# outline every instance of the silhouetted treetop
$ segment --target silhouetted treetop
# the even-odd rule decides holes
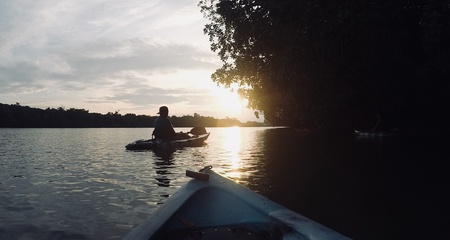
[[[0,127],[19,128],[78,128],[123,127],[153,127],[157,116],[138,115],[129,113],[124,115],[119,114],[119,111],[111,112],[106,114],[92,113],[84,109],[76,109],[72,108],[65,110],[62,106],[56,109],[52,108],[43,109],[33,108],[26,106],[21,106],[18,102],[14,105],[0,104]],[[205,117],[195,113],[194,116],[181,116],[183,117],[172,116],[171,121],[175,127],[192,127],[196,126],[213,127],[244,126],[265,126],[261,123],[253,122],[242,123],[236,119],[232,118],[220,119],[216,119],[212,117]]]
[[[212,51],[216,51],[224,64],[211,75],[214,81],[225,86],[238,85],[240,94],[249,99],[249,106],[264,113],[265,118],[275,125],[284,124],[305,128],[326,129],[347,129],[371,126],[376,120],[378,112],[388,119],[391,125],[407,127],[437,123],[442,127],[441,112],[435,108],[448,107],[449,97],[449,63],[449,28],[449,0],[439,1],[378,0],[372,1],[354,1],[256,0],[201,0],[199,5],[203,14],[209,21],[204,30],[209,37]],[[418,106],[417,97],[422,101]]]

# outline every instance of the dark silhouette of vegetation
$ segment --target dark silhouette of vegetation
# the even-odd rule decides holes
[[[33,108],[16,103],[15,105],[0,104],[0,127],[5,128],[87,128],[132,127],[153,127],[155,121],[158,116],[153,116],[129,114],[121,115],[118,111],[105,114],[91,113],[88,110],[71,108],[67,110],[61,107],[57,109],[51,108],[44,109]],[[265,126],[263,123],[253,122],[242,123],[236,119],[232,118],[220,119],[216,119],[212,117],[205,117],[195,113],[194,116],[181,116],[183,117],[172,116],[171,120],[174,127],[192,127],[196,126],[213,127],[244,126]]]
[[[215,82],[228,86],[236,83],[239,87],[238,92],[249,100],[249,106],[264,113],[264,117],[273,125],[288,125],[300,128],[334,130],[349,130],[355,128],[371,129],[380,113],[388,127],[428,129],[433,130],[448,128],[446,112],[450,104],[450,0],[433,1],[425,0],[360,1],[348,0],[339,1],[277,0],[203,0],[198,3],[204,15],[209,21],[204,30],[210,37],[211,49],[218,53],[224,65],[211,75]]]

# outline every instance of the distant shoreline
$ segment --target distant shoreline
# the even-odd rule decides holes
[[[89,111],[84,109],[77,109],[71,108],[67,110],[61,107],[57,109],[52,108],[42,109],[25,106],[21,106],[19,103],[10,105],[0,103],[0,128],[146,128],[151,127],[158,116],[153,116],[130,114],[121,115],[117,112],[104,114],[96,113],[89,113]],[[186,115],[181,117],[175,116],[171,116],[170,118],[174,127],[193,127],[197,126],[210,127],[229,127],[233,126],[246,127],[265,127],[269,124],[259,122],[251,121],[243,123],[234,118],[217,119],[212,117],[205,117],[195,113],[194,116]]]

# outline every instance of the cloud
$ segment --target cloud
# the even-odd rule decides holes
[[[64,0],[26,1],[4,0],[0,2],[0,29],[2,30],[0,54],[12,57],[23,48],[39,53],[48,48],[64,48],[71,46],[81,45],[87,42],[96,42],[103,39],[133,39],[150,38],[157,39],[162,43],[169,41],[185,41],[189,39],[193,42],[198,40],[198,34],[193,34],[180,38],[184,33],[201,32],[198,23],[203,21],[195,0],[173,0],[169,1],[163,0],[158,1],[140,0],[129,1],[107,0]]]
[[[173,31],[199,21],[199,16],[193,13],[192,9],[196,8],[195,1],[186,0],[182,1],[100,1],[96,0],[82,1],[21,1],[5,0],[0,3],[0,27],[3,31],[0,40],[0,57],[4,60],[0,64],[0,82],[4,87],[1,91],[20,93],[26,89],[44,87],[38,82],[60,82],[64,89],[68,82],[88,83],[97,82],[101,84],[126,71],[144,72],[148,75],[163,72],[178,71],[184,69],[214,68],[210,61],[215,56],[205,48],[200,48],[182,41],[190,38],[192,31],[184,31],[186,35],[177,35],[178,42],[165,38],[166,34],[162,33],[160,29],[169,29],[168,32],[183,34],[183,31]]]
[[[203,35],[204,20],[197,5],[198,0],[65,0],[25,1],[1,0],[0,5],[0,56],[0,103],[20,103],[42,108],[63,106],[77,108],[84,108],[93,112],[108,112],[115,108],[119,108],[126,112],[142,114],[163,104],[173,105],[177,112],[201,110],[213,112],[214,96],[210,89],[213,84],[210,79],[210,74],[220,66],[217,55],[211,52],[207,36]]]
[[[186,70],[199,69],[212,69],[216,66],[213,63],[201,60],[211,58],[211,54],[187,45],[161,46],[155,45],[142,40],[126,40],[122,41],[107,41],[87,44],[76,49],[70,49],[57,53],[51,53],[29,61],[22,61],[14,63],[9,66],[0,66],[0,81],[6,90],[18,93],[24,86],[31,87],[41,87],[36,83],[48,81],[60,81],[62,87],[68,82],[75,82],[89,84],[95,83],[104,84],[113,79],[119,79],[123,77],[124,73],[139,72],[144,72],[148,76],[156,74]]]

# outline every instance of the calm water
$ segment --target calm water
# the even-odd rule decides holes
[[[131,229],[142,221],[189,179],[184,175],[186,169],[197,170],[207,165],[213,165],[213,169],[237,181],[253,190],[314,220],[355,239],[411,239],[450,238],[449,223],[450,179],[446,162],[450,159],[445,141],[429,137],[392,137],[381,139],[359,139],[355,137],[306,133],[298,133],[291,129],[279,128],[209,128],[211,135],[204,147],[183,149],[170,154],[159,154],[152,151],[132,152],[123,148],[127,143],[150,136],[151,129],[0,129],[0,239],[120,239]],[[177,131],[189,131],[181,128]]]

